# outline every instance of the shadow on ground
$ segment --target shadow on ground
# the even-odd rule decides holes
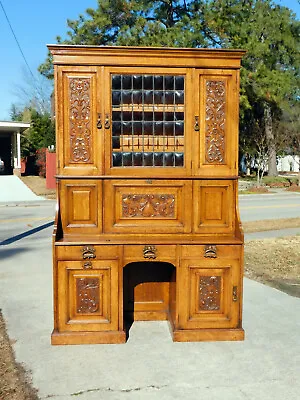
[[[4,240],[5,241],[0,242],[0,246],[12,244],[13,243],[24,238],[36,233],[53,225],[55,223],[52,221],[45,224],[39,226],[30,230],[20,234]]]

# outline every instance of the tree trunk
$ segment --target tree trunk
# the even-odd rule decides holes
[[[277,176],[278,174],[276,160],[276,151],[275,140],[273,132],[272,119],[272,115],[270,106],[267,102],[265,105],[264,115],[265,125],[265,132],[268,145],[268,175],[271,176]]]

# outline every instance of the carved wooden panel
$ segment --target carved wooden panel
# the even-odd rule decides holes
[[[194,197],[193,201],[194,209],[194,231],[197,233],[204,233],[202,234],[211,233],[229,233],[233,232],[234,226],[235,207],[234,194],[234,187],[235,183],[233,181],[225,180],[222,181],[218,180],[214,180],[206,181],[203,180],[194,182],[194,191],[193,189]]]
[[[76,309],[77,313],[96,313],[99,309],[99,278],[90,278],[87,277],[83,278],[76,278]]]
[[[90,181],[76,180],[63,180],[60,182],[61,192],[61,199],[60,204],[63,228],[66,234],[79,234],[100,233],[102,230],[102,209],[101,205],[102,197],[102,190],[101,181],[89,180]]]
[[[237,175],[237,157],[238,143],[237,139],[238,133],[238,96],[236,72],[231,70],[196,70],[195,74],[198,78],[199,90],[195,105],[195,115],[199,117],[199,125],[196,124],[194,128],[194,146],[196,159],[194,170],[197,175],[202,174],[208,176],[224,176]]]
[[[90,261],[90,266],[86,270],[84,261],[58,261],[58,293],[61,294],[58,306],[59,323],[61,331],[87,331],[110,330],[117,329],[118,323],[118,307],[116,307],[118,300],[118,263],[116,260],[98,261]],[[73,247],[70,247],[70,253]]]
[[[237,325],[238,321],[239,305],[233,301],[232,294],[233,286],[238,284],[238,264],[237,260],[231,259],[199,259],[182,260],[182,264],[183,268],[179,271],[178,281],[180,286],[180,290],[187,295],[187,306],[180,305],[181,322],[180,325],[184,328],[203,328],[208,327],[212,328],[233,327]]]
[[[69,104],[70,110],[69,115],[70,137],[70,162],[81,162],[86,163],[91,162],[91,143],[92,139],[91,134],[91,120],[90,116],[91,110],[91,78],[79,78],[75,77],[69,79]]]
[[[101,130],[97,129],[97,114],[102,111],[101,106],[102,102],[101,97],[102,93],[101,76],[97,68],[92,66],[80,67],[75,70],[70,67],[66,66],[59,68],[58,72],[61,79],[58,84],[57,97],[58,108],[57,123],[57,153],[60,155],[58,159],[58,174],[71,175],[97,175],[102,173],[102,156],[103,140],[101,134]]]
[[[213,80],[208,80],[206,83],[206,101],[205,118],[206,122],[205,137],[205,141],[206,145],[205,150],[205,159],[207,163],[221,164],[225,164],[225,136],[226,114],[225,115],[226,107],[226,88],[224,80],[217,81]]]
[[[175,215],[175,196],[172,194],[162,194],[140,195],[122,194],[122,217],[134,217],[153,218],[157,217],[162,218],[173,218]]]
[[[221,276],[199,276],[199,310],[204,310],[209,311],[218,310],[220,309],[221,291]]]
[[[104,182],[104,224],[106,232],[142,233],[151,233],[160,232],[162,233],[191,232],[191,181],[186,181],[154,180],[149,183],[144,180],[113,180]]]

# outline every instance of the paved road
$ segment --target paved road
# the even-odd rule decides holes
[[[6,241],[15,242],[35,234],[40,238],[50,238],[53,228],[53,221],[55,213],[55,201],[50,201],[44,200],[45,201],[27,203],[11,206],[0,205],[0,244],[10,244]]]
[[[300,217],[300,193],[284,192],[274,194],[246,195],[241,195],[239,199],[239,203],[242,222],[268,219],[291,218]]]

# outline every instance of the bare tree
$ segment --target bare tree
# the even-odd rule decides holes
[[[16,105],[21,109],[28,108],[32,108],[42,114],[48,113],[49,115],[51,112],[51,95],[53,91],[53,82],[49,80],[37,72],[35,75],[31,75],[28,70],[24,67],[22,71],[23,79],[22,83],[15,84],[13,92],[19,99],[19,101]]]

